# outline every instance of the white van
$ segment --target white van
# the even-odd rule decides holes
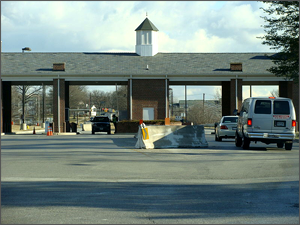
[[[273,143],[277,143],[277,147],[281,148],[285,145],[285,150],[291,150],[295,138],[296,118],[295,110],[291,99],[279,97],[271,97],[267,98],[263,97],[252,97],[244,100],[240,113],[238,113],[236,109],[234,114],[239,115],[236,134],[235,135],[235,143],[237,147],[243,147],[243,149],[248,149],[251,141],[260,141],[267,144]]]

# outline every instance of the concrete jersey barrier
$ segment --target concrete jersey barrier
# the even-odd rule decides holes
[[[142,129],[140,125],[137,137],[138,139],[135,147],[138,148],[152,149],[157,148],[195,148],[208,147],[208,144],[205,138],[204,126],[200,125],[190,126],[183,126],[175,125],[169,126],[161,125],[151,125],[146,127],[149,129],[147,134],[149,139],[144,140]],[[145,131],[144,134],[145,136]]]

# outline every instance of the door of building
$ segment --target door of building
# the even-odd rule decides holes
[[[143,108],[143,120],[154,120],[154,108]]]

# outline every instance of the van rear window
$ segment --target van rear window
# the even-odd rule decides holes
[[[257,114],[271,114],[271,101],[269,100],[257,100],[255,104],[255,108],[254,113]]]
[[[289,102],[287,101],[274,101],[274,114],[290,114],[290,109]]]

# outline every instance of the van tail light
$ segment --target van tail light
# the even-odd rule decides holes
[[[227,129],[229,128],[225,125],[223,125],[219,128],[222,129]]]
[[[252,119],[248,119],[247,121],[247,125],[250,126],[252,126]]]
[[[296,127],[296,120],[292,120],[292,127]]]

